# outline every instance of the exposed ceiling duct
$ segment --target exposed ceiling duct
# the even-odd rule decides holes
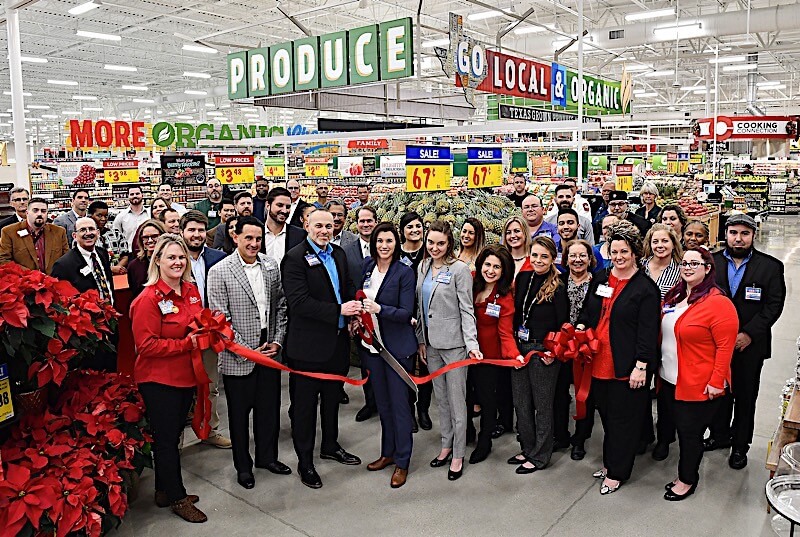
[[[758,90],[757,86],[758,76],[758,69],[757,68],[749,70],[747,77],[747,89],[746,102],[747,100],[746,110],[752,114],[758,116],[762,116],[766,115],[764,110],[756,105]],[[758,62],[758,53],[752,53],[748,55],[747,60],[748,64],[753,64],[757,66]]]

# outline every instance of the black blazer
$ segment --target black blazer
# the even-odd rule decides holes
[[[307,232],[301,227],[290,224],[288,228],[287,227],[286,238],[285,251],[287,252],[299,244],[305,241],[307,236]]]
[[[558,288],[551,302],[538,303],[531,306],[526,325],[529,330],[529,341],[534,341],[543,342],[548,333],[558,331],[564,323],[569,322],[569,303],[566,286],[562,284]],[[515,306],[514,323],[515,337],[517,328],[522,324],[525,306],[530,305],[545,277],[536,275],[535,271],[523,271],[518,274],[515,281],[514,306]],[[532,277],[540,281],[534,281],[528,299],[527,304],[523,304]]]
[[[661,302],[659,287],[641,270],[637,270],[615,301],[611,311],[609,333],[616,377],[620,378],[630,376],[637,360],[647,363],[648,374],[655,373],[660,361]],[[597,293],[598,286],[608,282],[608,272],[594,274],[577,324],[595,328],[598,324],[601,316],[602,298]]]
[[[325,266],[321,262],[311,267],[306,259],[307,254],[317,256],[308,241],[304,242],[287,251],[282,261],[281,268],[282,283],[288,306],[288,324],[285,350],[289,359],[320,363],[329,361],[333,358],[337,343],[339,319],[341,308],[337,302],[335,292]],[[337,268],[339,283],[339,291],[343,303],[354,299],[355,292],[349,275],[346,256],[340,247],[332,245],[333,250],[332,254]]]
[[[381,305],[381,311],[376,316],[378,321],[382,341],[391,354],[399,359],[406,358],[417,352],[418,346],[415,331],[410,322],[413,315],[416,297],[416,278],[412,269],[399,261],[391,263],[376,296],[376,302]],[[370,278],[375,268],[375,261],[370,258],[364,265],[364,280]]]
[[[747,263],[743,277],[735,295],[731,297],[737,312],[740,327],[739,331],[748,334],[753,342],[743,351],[737,353],[750,358],[765,359],[771,357],[771,327],[776,323],[782,312],[786,297],[786,288],[783,263],[774,257],[753,249],[752,257]],[[716,273],[716,282],[730,296],[730,286],[728,278],[728,261],[721,251],[714,254]],[[761,301],[746,299],[746,287],[761,288]]]
[[[360,236],[357,236],[355,241],[346,243],[342,248],[347,257],[348,267],[354,289],[360,289],[363,283],[364,277],[365,258],[361,248]]]
[[[293,226],[298,227],[302,229],[303,225],[302,226],[301,216],[304,208],[310,206],[310,204],[304,200],[300,199],[296,209],[289,224]]]
[[[12,214],[12,215],[7,217],[0,220],[0,230],[10,225],[15,224],[21,221],[17,218],[16,213]]]
[[[643,239],[651,226],[651,222],[636,214],[631,212],[626,212],[626,220],[633,224],[637,227],[641,235]]]
[[[55,262],[51,275],[56,278],[68,281],[80,292],[84,292],[91,289],[98,289],[96,281],[91,271],[84,275],[80,271],[88,265],[82,254],[77,250],[77,246],[73,248]],[[108,252],[101,248],[96,247],[96,251],[101,264],[105,273],[107,281],[112,294],[114,290],[113,275],[111,271],[110,259]]]

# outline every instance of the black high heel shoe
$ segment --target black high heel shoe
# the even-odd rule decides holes
[[[462,476],[463,472],[463,463],[462,461],[462,466],[460,470],[456,471],[451,470],[453,469],[448,469],[448,479],[449,481],[453,481],[457,480]]]
[[[431,459],[430,466],[434,468],[442,467],[448,464],[452,458],[452,451],[443,459],[439,459],[437,455],[432,461]]]
[[[664,499],[668,501],[681,501],[689,497],[695,492],[697,484],[695,482],[686,493],[681,495],[676,493],[671,489],[667,490],[664,495]]]

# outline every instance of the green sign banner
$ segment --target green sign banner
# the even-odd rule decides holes
[[[651,155],[651,167],[652,171],[667,171],[667,156],[664,154],[660,154],[658,155]]]
[[[606,80],[584,75],[583,92],[584,109],[598,111],[604,114],[625,114],[630,112],[630,101],[623,100],[623,88],[620,82]],[[568,96],[567,101],[567,109],[578,109],[578,76],[576,72],[567,69]]]
[[[609,168],[609,161],[608,156],[604,155],[590,155],[588,158],[588,171],[607,171]]]
[[[405,78],[414,75],[414,48],[413,25],[410,17],[345,31],[336,32],[317,37],[308,37],[285,43],[229,54],[227,58],[228,80],[228,95],[231,100],[286,94],[295,92]]]

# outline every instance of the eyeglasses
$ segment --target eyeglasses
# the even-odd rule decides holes
[[[17,198],[15,199],[13,198],[9,201],[14,202],[25,202],[29,201],[29,198],[27,197],[23,198]]]
[[[708,266],[711,264],[702,262],[694,261],[686,262],[688,261],[683,261],[679,263],[680,267],[685,269],[689,268],[694,269],[696,269],[702,266]]]
[[[288,190],[300,190],[300,187],[287,187]]]
[[[141,238],[143,243],[150,242],[156,242],[160,236],[161,235],[142,235]]]
[[[80,234],[84,234],[92,232],[96,232],[99,230],[95,227],[91,227],[93,228],[84,228],[76,229],[76,232]]]
[[[586,254],[572,254],[572,253],[568,255],[568,259],[572,260],[581,259],[588,259],[589,256]]]
[[[626,201],[615,201],[609,203],[609,207],[622,207],[628,204],[628,202]]]

